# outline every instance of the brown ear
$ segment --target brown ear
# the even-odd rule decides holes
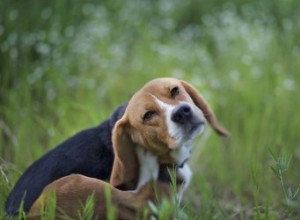
[[[114,186],[124,188],[128,190],[135,189],[138,179],[138,172],[139,172],[138,168],[139,166],[137,156],[135,150],[135,145],[131,139],[130,130],[130,125],[125,114],[116,124],[113,130],[112,139],[113,146],[114,152],[114,159],[112,171],[110,179],[110,183]]]
[[[211,109],[203,97],[199,94],[195,88],[194,88],[188,83],[184,81],[181,81],[181,82],[185,89],[192,99],[198,108],[200,108],[204,114],[205,118],[219,135],[224,136],[226,137],[230,135],[230,134],[226,129],[221,126],[214,115],[213,111]]]

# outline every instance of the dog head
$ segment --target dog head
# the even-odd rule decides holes
[[[115,186],[125,185],[129,189],[134,189],[137,183],[139,167],[136,151],[136,147],[143,147],[158,157],[159,164],[171,164],[179,166],[183,165],[190,157],[193,138],[203,132],[206,120],[219,135],[226,136],[229,134],[218,122],[209,106],[200,94],[189,83],[173,78],[158,78],[149,82],[136,93],[133,96],[130,100],[123,116],[115,125],[112,138],[115,156],[110,182]]]

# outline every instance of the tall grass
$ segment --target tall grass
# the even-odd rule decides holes
[[[299,188],[300,142],[299,131],[300,121],[299,110],[300,56],[300,41],[299,4],[297,0],[279,1],[268,0],[262,1],[180,1],[176,0],[148,1],[104,1],[98,2],[80,1],[65,1],[33,2],[29,8],[27,2],[14,2],[5,0],[0,2],[0,184],[0,206],[3,207],[8,193],[27,166],[57,144],[78,131],[97,124],[107,117],[117,105],[128,100],[132,94],[146,82],[155,77],[170,76],[184,79],[194,85],[210,103],[219,119],[232,133],[229,139],[221,140],[208,128],[203,137],[197,140],[191,162],[194,175],[193,180],[184,200],[185,210],[191,219],[260,219],[299,218],[299,194],[295,195],[292,206],[286,204],[286,197],[282,191],[282,184],[271,168],[274,164],[274,158],[270,154],[270,149],[275,156],[284,153],[291,156],[288,169],[283,177],[285,188]],[[5,218],[1,211],[0,218]]]

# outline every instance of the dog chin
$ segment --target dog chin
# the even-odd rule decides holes
[[[191,157],[192,141],[193,140],[190,140],[186,142],[185,143],[174,150],[173,149],[170,153],[170,156],[173,158],[176,163],[176,165],[180,167],[180,166],[185,164],[189,159]]]
[[[194,137],[203,133],[205,129],[205,125],[202,123],[200,123],[192,127],[191,132],[191,138],[195,138]]]

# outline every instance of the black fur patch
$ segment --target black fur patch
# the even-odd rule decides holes
[[[75,173],[103,180],[108,180],[110,177],[114,157],[113,153],[111,135],[112,137],[112,130],[117,120],[121,118],[124,113],[127,103],[118,107],[114,112],[110,118],[106,120],[96,127],[81,131],[62,143],[33,163],[24,173],[17,182],[7,198],[5,210],[8,215],[14,215],[18,214],[18,210],[23,198],[24,200],[24,211],[28,212],[34,202],[40,194],[44,187],[50,183],[62,177]]]

